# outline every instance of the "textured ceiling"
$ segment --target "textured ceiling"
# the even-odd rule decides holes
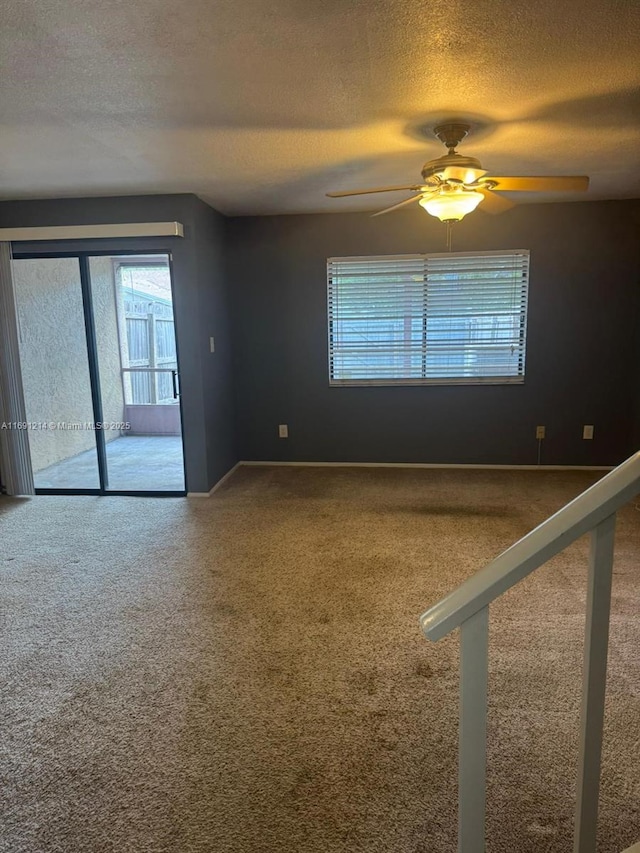
[[[640,4],[635,0],[348,0],[134,0],[5,0],[0,38],[0,196],[5,198],[193,191],[225,214],[239,214],[376,209],[403,197],[393,194],[352,199],[326,200],[325,191],[414,182],[424,161],[446,152],[437,141],[421,136],[419,128],[443,117],[471,116],[478,128],[461,147],[494,174],[589,174],[592,188],[578,199],[640,197]],[[521,194],[517,200],[553,200],[555,196]]]

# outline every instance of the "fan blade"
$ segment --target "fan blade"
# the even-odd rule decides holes
[[[484,199],[480,204],[479,209],[487,213],[494,214],[500,214],[516,205],[508,199],[498,195],[492,191],[480,187],[477,191],[483,195]]]
[[[512,176],[504,177],[485,176],[481,181],[492,181],[498,185],[494,188],[500,191],[540,191],[544,192],[563,191],[587,191],[590,179],[586,176],[562,176],[516,177]]]
[[[419,194],[396,204],[392,206],[372,214],[372,218],[375,217],[386,214],[404,206],[421,200],[423,197],[427,197],[430,194]]]
[[[412,190],[419,190],[423,188],[419,185],[408,185],[406,186],[394,186],[352,191],[330,192],[326,193],[326,196],[333,198],[373,193],[388,192]]]

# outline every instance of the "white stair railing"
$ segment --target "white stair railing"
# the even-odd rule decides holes
[[[420,624],[428,640],[437,641],[457,628],[461,629],[460,680],[458,853],[485,853],[486,754],[489,612],[490,603],[587,532],[591,532],[584,659],[578,782],[573,853],[595,853],[608,642],[615,522],[617,510],[640,492],[640,455],[639,451],[620,465],[508,549],[421,616]]]

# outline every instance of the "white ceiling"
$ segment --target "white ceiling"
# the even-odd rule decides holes
[[[416,182],[423,162],[446,152],[439,142],[421,136],[417,128],[443,117],[471,116],[480,128],[460,150],[478,158],[492,174],[589,174],[592,188],[578,199],[640,198],[640,3],[630,0],[239,0],[5,0],[0,38],[0,198],[172,192],[195,192],[226,215],[375,209],[397,201],[402,195],[366,196],[359,199],[325,199],[325,191]],[[554,200],[553,196],[519,194],[518,201]]]

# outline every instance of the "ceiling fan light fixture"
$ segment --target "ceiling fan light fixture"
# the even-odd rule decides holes
[[[443,222],[452,221],[460,221],[468,214],[474,211],[483,199],[483,195],[477,191],[460,189],[448,189],[440,193],[422,198],[419,203],[428,213]]]

